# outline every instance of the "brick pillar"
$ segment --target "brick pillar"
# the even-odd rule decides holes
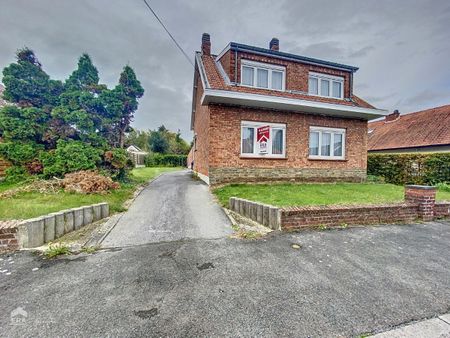
[[[406,185],[405,188],[405,201],[409,203],[418,204],[419,210],[419,217],[425,221],[433,220],[434,216],[434,210],[436,194],[436,188],[430,186],[410,185]]]

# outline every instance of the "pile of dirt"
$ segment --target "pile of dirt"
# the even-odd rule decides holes
[[[64,190],[68,192],[87,193],[104,193],[110,190],[119,189],[121,184],[113,181],[110,177],[106,177],[102,175],[95,171],[79,171],[74,173],[66,174],[65,177],[61,181],[61,186]]]

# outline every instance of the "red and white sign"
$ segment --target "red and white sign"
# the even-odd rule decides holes
[[[270,126],[263,126],[258,128],[257,129],[257,142],[259,146],[259,153],[267,153],[268,151],[267,147],[269,139],[270,139]]]

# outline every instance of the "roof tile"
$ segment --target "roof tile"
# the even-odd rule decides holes
[[[402,115],[396,120],[389,122],[382,120],[369,123],[369,130],[373,130],[369,133],[368,150],[379,150],[405,148],[450,144],[450,105],[441,106],[417,112]]]
[[[213,55],[202,55],[201,57],[207,78],[211,89],[224,90],[256,94],[266,95],[289,98],[320,102],[350,106],[354,106],[366,108],[375,108],[365,101],[354,95],[353,96],[353,101],[341,100],[337,99],[314,96],[306,94],[290,92],[283,92],[263,89],[232,85],[226,84],[216,65],[215,56]]]

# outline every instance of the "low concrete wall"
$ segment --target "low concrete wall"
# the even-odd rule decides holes
[[[435,202],[436,189],[432,187],[420,186],[405,186],[405,202],[379,205],[326,206],[315,206],[303,207],[297,206],[281,208],[247,200],[233,197],[229,199],[229,206],[231,210],[241,215],[273,229],[293,230],[322,225],[331,226],[369,224],[403,222],[408,223],[418,219],[428,221],[433,219],[450,217],[450,202]]]
[[[275,230],[279,230],[281,225],[281,218],[280,209],[273,206],[260,203],[238,198],[232,197],[229,201],[229,206],[231,210],[243,216],[251,219],[263,225]]]
[[[19,223],[13,221],[0,223],[0,249],[4,249],[13,250],[21,248],[30,248],[37,247],[54,240],[70,232],[96,221],[109,216],[109,207],[108,203],[98,203],[100,204],[91,205],[62,211],[31,219],[25,220]]]

